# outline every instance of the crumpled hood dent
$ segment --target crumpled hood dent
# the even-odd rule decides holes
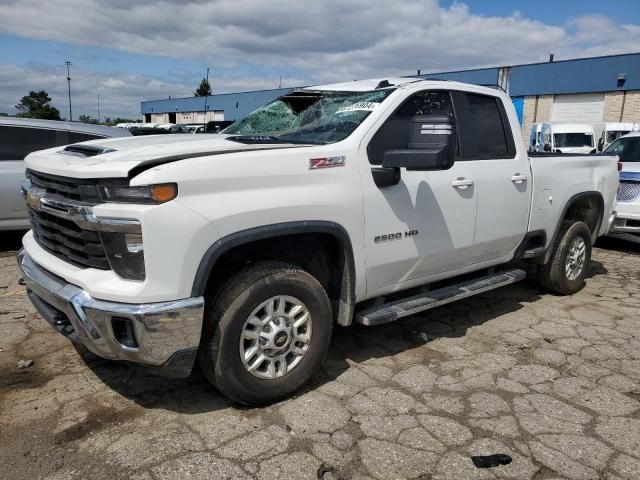
[[[120,178],[129,176],[131,171],[137,173],[141,170],[153,166],[194,157],[226,154],[268,149],[298,148],[307,146],[295,144],[245,144],[225,139],[229,135],[203,135],[176,134],[172,135],[158,135],[117,139],[104,139],[85,142],[81,144],[112,150],[99,155],[86,157],[65,152],[63,146],[31,153],[25,159],[27,168],[54,175],[82,178]]]

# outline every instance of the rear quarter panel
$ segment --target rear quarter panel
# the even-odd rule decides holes
[[[533,192],[529,231],[544,230],[547,234],[547,248],[551,242],[556,229],[570,200],[577,195],[587,192],[598,192],[602,195],[604,206],[603,218],[598,232],[598,236],[605,234],[607,229],[607,220],[615,208],[618,186],[617,157],[613,156],[594,155],[576,156],[536,156],[530,157],[533,176]]]

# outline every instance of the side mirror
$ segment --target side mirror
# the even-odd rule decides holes
[[[546,152],[551,152],[551,145],[549,143],[545,143],[543,147],[543,150]]]
[[[382,166],[388,168],[398,168],[403,167],[409,170],[445,170],[451,168],[454,162],[456,141],[455,126],[452,118],[445,115],[419,115],[412,118],[409,124],[410,130],[408,148],[386,150],[383,155]]]

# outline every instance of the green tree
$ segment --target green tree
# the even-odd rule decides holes
[[[199,86],[195,92],[194,91],[194,96],[198,97],[203,96],[210,96],[213,94],[212,89],[209,82],[206,78],[203,78]]]
[[[99,124],[98,120],[88,115],[80,115],[79,117],[79,121],[83,123],[92,124]]]
[[[119,123],[140,123],[140,120],[136,120],[125,118],[118,117],[114,118],[106,117],[104,122],[105,124],[110,126],[114,126]]]
[[[31,90],[28,95],[24,96],[15,107],[19,112],[17,116],[21,117],[32,118],[57,120],[61,120],[59,110],[49,104],[51,102],[51,98],[46,91],[42,90],[37,92]]]

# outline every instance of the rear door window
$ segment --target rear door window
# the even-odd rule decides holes
[[[456,91],[452,92],[456,114],[458,121],[459,135],[462,160],[502,159],[515,157],[515,146],[512,134],[502,102],[496,97],[466,92]]]
[[[68,143],[68,134],[66,130],[45,129],[39,128],[32,128],[20,126],[10,126],[0,125],[0,161],[17,160],[23,160],[30,153],[34,151],[50,148]]]

